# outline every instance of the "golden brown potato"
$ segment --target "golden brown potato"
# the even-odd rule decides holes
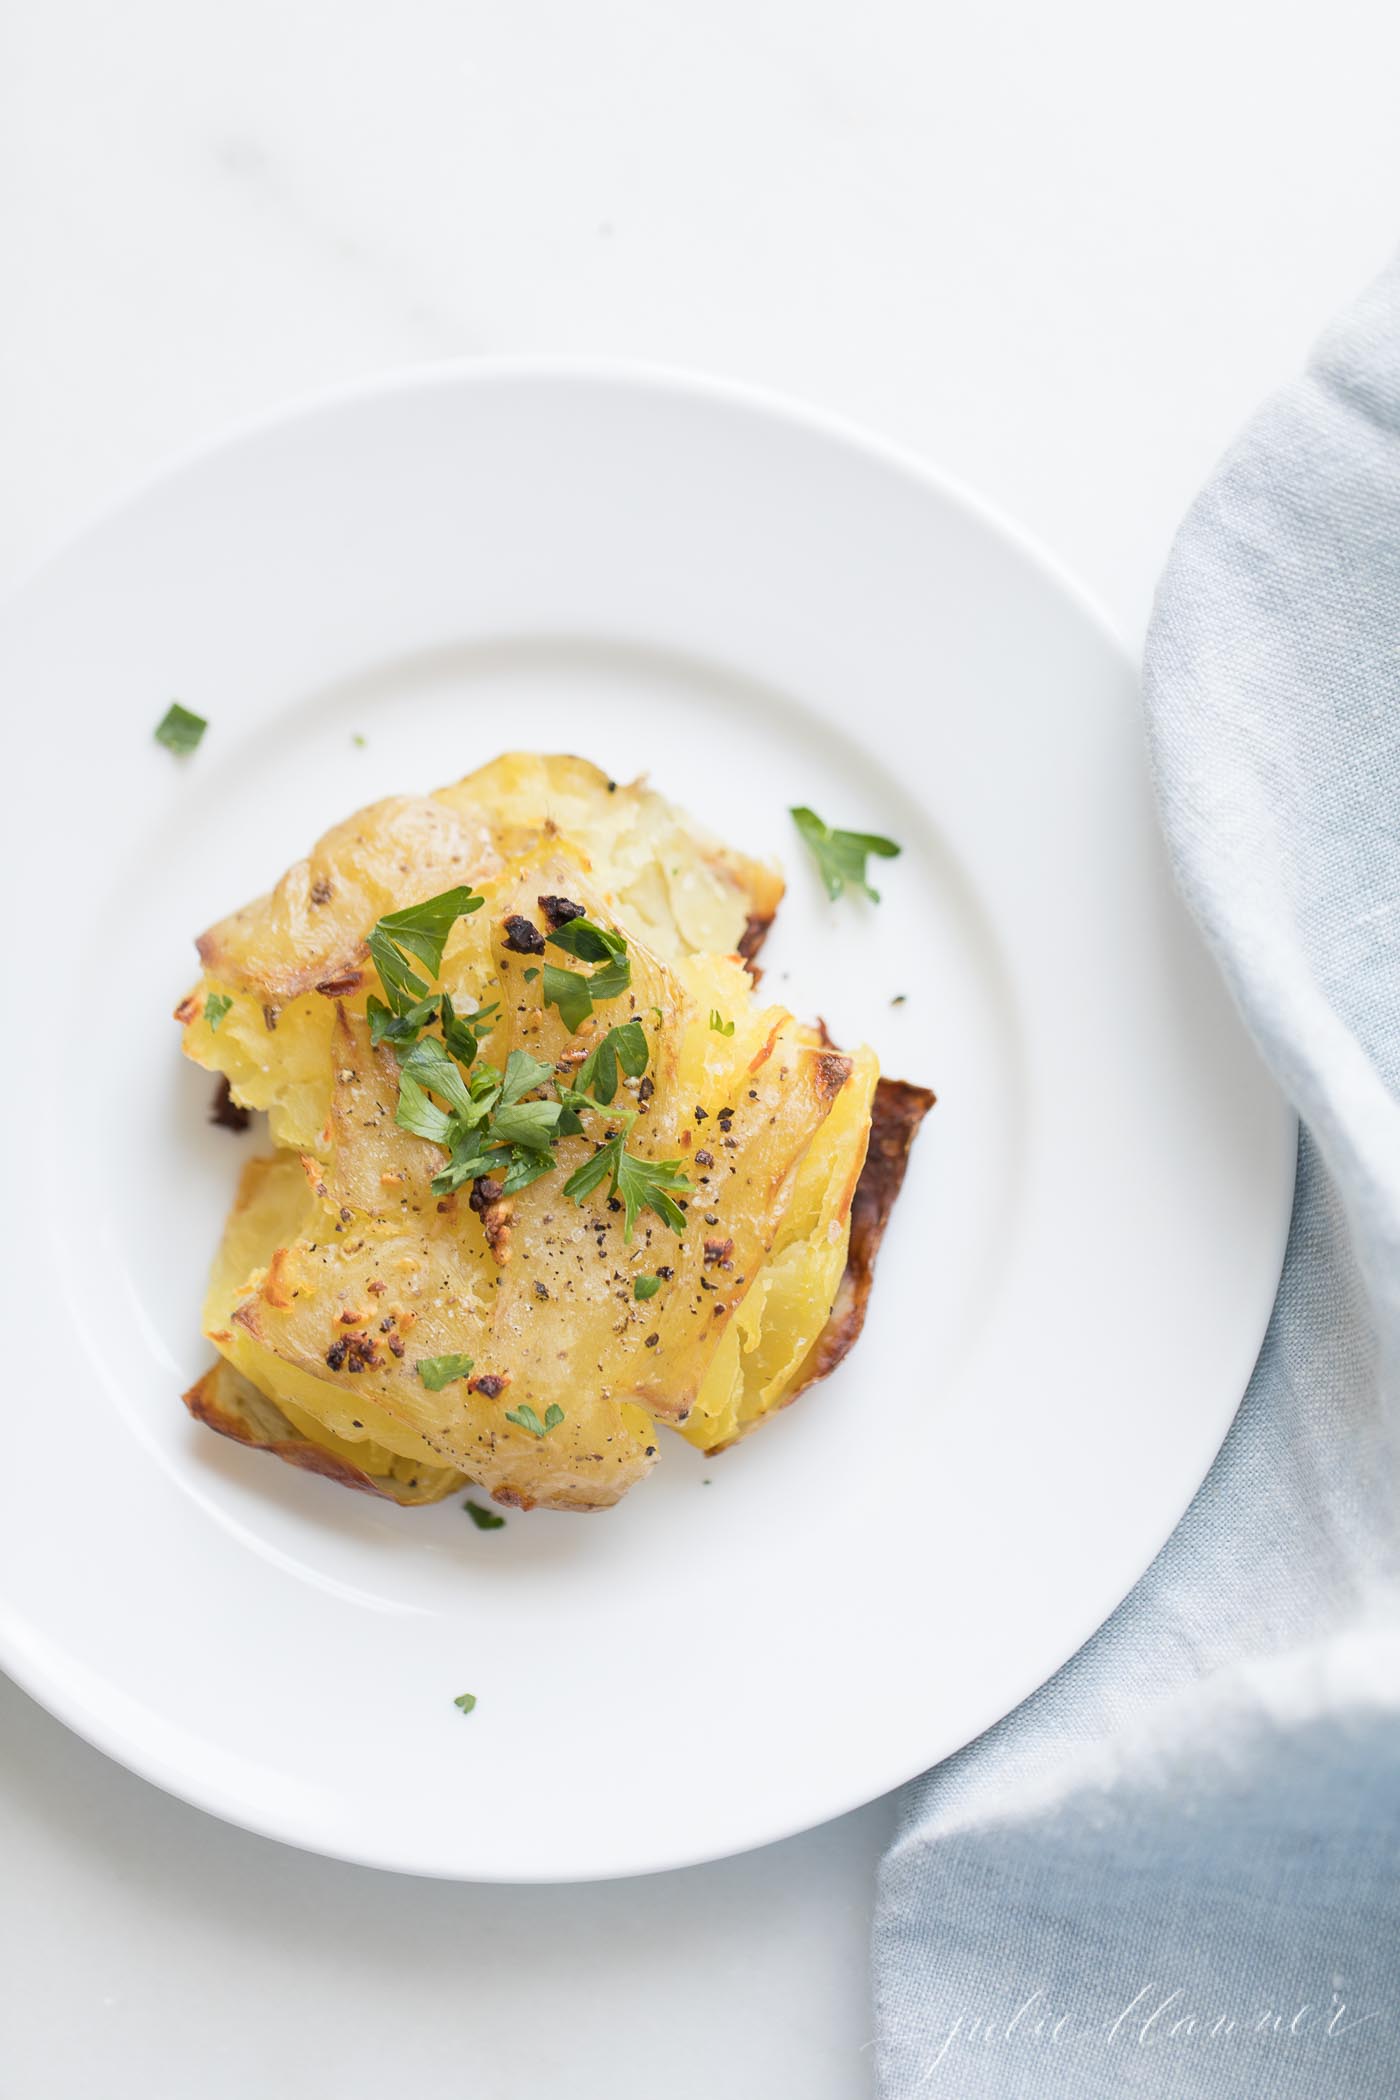
[[[776,874],[713,843],[644,786],[618,787],[584,761],[512,755],[433,797],[384,802],[337,827],[265,898],[226,919],[199,943],[207,977],[179,1010],[188,1054],[226,1075],[236,1101],[268,1110],[279,1153],[246,1173],[211,1282],[204,1327],[228,1365],[185,1396],[200,1420],[307,1468],[401,1501],[432,1500],[471,1480],[507,1503],[582,1510],[612,1504],[657,1460],[660,1423],[713,1450],[744,1434],[809,1380],[842,1290],[852,1207],[864,1163],[879,1066],[867,1048],[845,1056],[780,1006],[757,1007],[746,965],[782,892]],[[436,1077],[401,1127],[410,1076],[390,1045],[373,1043],[367,1001],[382,990],[366,939],[378,918],[466,882],[486,901],[453,923],[432,978],[461,1015],[491,1009],[455,1066],[427,1021]],[[498,1075],[529,1074],[515,1116],[558,1118],[559,1130],[506,1156],[539,1176],[513,1188],[479,1165],[439,1186],[453,1144],[470,1158],[468,1080],[481,1081],[501,1131],[511,1120]],[[626,982],[577,1012],[544,991],[577,915],[625,963]],[[590,1052],[625,1023],[630,1059],[610,1103],[569,1093]],[[605,1171],[622,1146],[627,1171],[617,1200]],[[631,1215],[650,1178],[661,1193]],[[597,1185],[565,1190],[576,1172]]]

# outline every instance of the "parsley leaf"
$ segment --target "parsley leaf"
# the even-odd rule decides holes
[[[473,1367],[473,1358],[463,1354],[445,1354],[438,1357],[418,1360],[416,1367],[421,1380],[430,1391],[439,1392],[448,1384],[468,1376]]]
[[[212,993],[207,996],[203,1011],[203,1017],[212,1032],[217,1032],[219,1025],[234,1003],[230,995],[219,993]]]
[[[709,1018],[709,1026],[711,1030],[725,1037],[733,1037],[735,1030],[735,1023],[733,1019],[725,1020],[718,1009],[711,1008]]]
[[[619,1153],[615,1190],[624,1203],[624,1240],[630,1240],[635,1219],[641,1209],[651,1209],[674,1233],[684,1234],[686,1217],[670,1191],[689,1192],[691,1185],[684,1177],[682,1160],[655,1162],[642,1160],[624,1150]]]
[[[441,1021],[443,1037],[448,1048],[461,1064],[468,1067],[473,1063],[481,1041],[491,1032],[499,1003],[494,1001],[468,1015],[457,1015],[450,995],[444,992],[441,996]]]
[[[173,702],[154,731],[155,740],[176,755],[185,755],[196,750],[208,726],[206,719],[187,709],[177,702]]]
[[[534,1437],[542,1438],[565,1420],[563,1409],[553,1403],[547,1408],[543,1423],[530,1403],[523,1403],[518,1409],[507,1409],[505,1418],[526,1430]]]
[[[662,1278],[657,1275],[639,1275],[634,1280],[634,1298],[639,1301],[647,1301],[654,1297],[661,1288]]]
[[[503,1516],[469,1499],[462,1505],[477,1529],[489,1531],[505,1527],[506,1520]]]
[[[549,1152],[558,1134],[558,1125],[565,1110],[560,1102],[540,1099],[498,1108],[491,1120],[490,1135],[494,1141],[534,1151]]]
[[[521,1100],[523,1096],[553,1077],[553,1067],[549,1062],[535,1058],[517,1048],[509,1053],[504,1072],[500,1100],[502,1107],[508,1107]]]
[[[578,959],[593,963],[599,963],[622,957],[626,953],[627,945],[625,938],[616,932],[603,928],[585,916],[577,916],[546,934],[546,941]]]
[[[542,974],[542,996],[544,1005],[557,1007],[561,1018],[570,1032],[575,1034],[592,1013],[593,1001],[588,980],[582,973],[546,963]]]
[[[625,937],[580,915],[561,924],[545,936],[546,940],[577,959],[601,965],[589,976],[546,961],[543,970],[542,996],[544,1005],[555,1005],[570,1033],[577,1033],[598,1003],[620,996],[631,985],[631,965]]]
[[[369,935],[367,944],[389,1004],[396,1014],[403,1014],[413,1005],[428,998],[429,986],[416,973],[407,959],[411,956],[437,975],[448,936],[457,919],[480,909],[485,899],[463,884],[418,904],[380,918]]]
[[[564,1185],[564,1194],[578,1204],[606,1179],[615,1175],[616,1163],[622,1144],[621,1132],[599,1145],[595,1152],[572,1173]]]
[[[372,994],[367,997],[366,1011],[370,1026],[372,1047],[377,1049],[386,1041],[395,1046],[414,1044],[421,1032],[438,1014],[440,1003],[439,995],[434,995],[398,1013]]]
[[[478,1133],[471,1133],[453,1143],[449,1164],[432,1178],[430,1185],[433,1194],[440,1196],[455,1192],[467,1182],[491,1174],[504,1167],[511,1157],[507,1149],[494,1147]]]
[[[457,1125],[454,1118],[432,1101],[414,1076],[404,1070],[400,1075],[395,1120],[398,1127],[426,1140],[444,1147],[451,1146],[456,1135]]]
[[[510,1195],[518,1192],[536,1180],[555,1171],[557,1163],[552,1150],[534,1151],[517,1146],[510,1153],[510,1164],[501,1183],[502,1195]]]
[[[872,902],[879,903],[879,894],[867,880],[867,859],[871,854],[883,858],[896,858],[902,850],[898,844],[882,836],[840,830],[828,826],[810,808],[794,807],[789,812],[816,862],[829,897],[834,900],[840,897],[848,884],[861,889]]]
[[[591,1001],[595,1004],[617,997],[629,989],[631,982],[631,962],[629,956],[623,955],[610,961],[593,972],[586,982]]]
[[[624,1151],[624,1134],[618,1131],[567,1179],[563,1193],[577,1203],[609,1178],[610,1194],[621,1199],[624,1209],[624,1239],[630,1241],[635,1220],[641,1210],[650,1209],[677,1234],[685,1232],[686,1216],[674,1199],[673,1190],[689,1194],[690,1184],[684,1179],[681,1159],[652,1163]]]
[[[405,1078],[415,1081],[418,1089],[429,1088],[447,1102],[454,1114],[466,1128],[471,1128],[483,1120],[485,1109],[472,1097],[460,1066],[437,1038],[424,1036],[401,1059],[400,1100]]]
[[[634,1020],[611,1028],[589,1054],[575,1076],[574,1091],[607,1105],[612,1103],[617,1091],[619,1066],[628,1077],[640,1077],[647,1068],[649,1054],[645,1032],[640,1021]]]
[[[452,1703],[464,1713],[470,1713],[475,1707],[477,1703],[476,1695],[469,1693],[465,1693],[456,1697]]]

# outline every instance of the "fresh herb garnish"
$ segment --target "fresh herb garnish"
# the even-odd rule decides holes
[[[627,951],[627,942],[622,935],[600,926],[585,915],[578,915],[564,922],[546,935],[546,941],[581,961],[599,963],[622,957]]]
[[[625,937],[580,915],[565,921],[545,935],[546,941],[580,960],[602,965],[588,975],[547,961],[543,966],[542,998],[545,1006],[555,1006],[569,1031],[576,1034],[591,1014],[595,1005],[622,995],[631,985],[631,964]]]
[[[186,755],[197,748],[208,726],[207,720],[174,701],[154,731],[155,740],[177,755]]]
[[[689,1193],[691,1185],[684,1178],[682,1160],[650,1162],[625,1152],[624,1131],[618,1130],[565,1181],[564,1193],[577,1203],[608,1179],[610,1195],[620,1199],[624,1208],[624,1239],[630,1241],[636,1217],[642,1209],[650,1209],[677,1234],[685,1232],[685,1217],[672,1192]]]
[[[618,997],[629,989],[631,984],[631,962],[627,955],[614,958],[594,971],[586,981],[592,1001],[596,1004]]]
[[[522,1100],[524,1096],[554,1076],[552,1064],[536,1058],[517,1048],[508,1056],[502,1079],[500,1099],[502,1105],[508,1107]]]
[[[480,1119],[478,1106],[469,1090],[469,1083],[457,1061],[436,1037],[424,1036],[401,1058],[400,1105],[402,1109],[404,1079],[416,1082],[417,1089],[429,1088],[447,1102],[454,1116],[469,1124]],[[400,1114],[397,1120],[405,1127],[410,1127]]]
[[[503,1516],[469,1499],[463,1505],[476,1528],[487,1531],[505,1527],[506,1520]]]
[[[533,1407],[528,1403],[522,1403],[519,1409],[507,1409],[505,1419],[521,1427],[536,1438],[542,1438],[565,1420],[564,1411],[555,1403],[549,1404],[542,1422]]]
[[[234,1003],[230,995],[219,993],[212,993],[207,996],[203,1011],[203,1017],[212,1032],[217,1032],[220,1023]]]
[[[498,1144],[521,1147],[530,1152],[549,1152],[561,1134],[576,1134],[583,1128],[576,1113],[556,1100],[537,1099],[499,1108],[491,1118],[490,1136]],[[561,1132],[561,1120],[569,1118],[569,1132]]]
[[[517,1147],[510,1156],[510,1164],[501,1183],[502,1195],[509,1195],[519,1192],[533,1182],[556,1170],[557,1163],[552,1152],[533,1152]]]
[[[361,733],[352,733],[351,740],[352,744],[358,748],[365,748],[367,743],[366,737]]]
[[[718,1009],[711,1008],[709,1018],[709,1028],[724,1037],[733,1037],[735,1030],[735,1023],[733,1019],[725,1020]]]
[[[556,1007],[567,1029],[575,1034],[592,1015],[593,1002],[587,979],[582,973],[551,964],[545,964],[542,975],[542,997],[544,1005]]]
[[[494,1001],[466,1015],[457,1015],[450,995],[445,992],[441,995],[441,1025],[444,1040],[448,1048],[461,1064],[469,1067],[473,1062],[480,1044],[492,1031],[499,1003]]]
[[[639,1301],[648,1301],[660,1291],[662,1280],[658,1275],[639,1275],[634,1280],[634,1298]]]
[[[517,1048],[501,1070],[477,1058],[481,1042],[494,1025],[497,1003],[458,1016],[446,991],[432,991],[412,963],[437,973],[455,919],[482,906],[483,899],[465,885],[378,921],[367,942],[386,997],[367,1000],[372,1044],[392,1046],[400,1064],[396,1124],[448,1152],[447,1164],[430,1181],[433,1194],[446,1198],[469,1182],[498,1176],[501,1196],[513,1195],[556,1168],[558,1141],[584,1132],[583,1115],[605,1113],[616,1097],[621,1075],[637,1079],[646,1071],[650,1050],[639,1018],[611,1027],[587,1053],[571,1085],[560,1082],[551,1064]],[[651,1209],[673,1232],[685,1231],[685,1215],[673,1192],[689,1192],[682,1161],[649,1162],[626,1152],[624,1139],[637,1113],[619,1111],[620,1127],[565,1182],[565,1192],[576,1203],[605,1180],[623,1212],[627,1240],[642,1209]],[[555,1005],[573,1034],[590,1018],[596,1000],[617,996],[631,984],[626,938],[573,911],[546,938],[596,968],[588,975],[547,962],[542,970],[544,1003]],[[420,1364],[420,1374],[433,1389],[466,1372],[440,1368],[463,1359],[443,1358]],[[513,1418],[539,1436],[556,1425],[548,1412],[542,1426],[529,1408]],[[423,1033],[437,1020],[443,1037]]]
[[[414,1076],[405,1071],[400,1074],[395,1120],[399,1127],[429,1142],[450,1147],[456,1133],[456,1125],[452,1116],[433,1102]]]
[[[366,1003],[366,1011],[370,1026],[372,1047],[378,1049],[385,1041],[396,1047],[414,1043],[423,1029],[437,1017],[441,1004],[441,995],[434,995],[408,1007],[403,1012],[397,1013],[376,996],[370,993]]]
[[[418,1360],[416,1368],[423,1383],[430,1391],[439,1392],[448,1384],[468,1376],[473,1367],[473,1358],[463,1354],[446,1354],[433,1358]]]
[[[410,956],[438,975],[447,939],[456,920],[480,909],[485,899],[466,885],[461,885],[400,911],[382,916],[370,933],[367,944],[390,1008],[399,1017],[429,997],[430,986],[412,970]]]
[[[588,1055],[575,1076],[574,1084],[576,1091],[606,1105],[611,1104],[617,1092],[619,1067],[628,1077],[640,1077],[647,1069],[648,1047],[641,1021],[635,1020],[612,1027]]]
[[[470,1713],[475,1707],[477,1703],[477,1696],[471,1693],[465,1693],[456,1697],[453,1702],[456,1707],[464,1713]]]
[[[882,836],[831,828],[808,807],[794,807],[789,811],[800,833],[813,855],[829,897],[834,900],[840,897],[848,884],[861,889],[872,902],[879,903],[879,894],[867,880],[867,858],[871,855],[883,858],[897,858],[902,849],[898,844]]]
[[[684,1210],[675,1202],[671,1191],[689,1192],[691,1185],[684,1177],[682,1160],[650,1162],[620,1150],[614,1191],[624,1203],[624,1239],[630,1239],[634,1220],[641,1209],[649,1209],[677,1234],[684,1233],[686,1221]]]

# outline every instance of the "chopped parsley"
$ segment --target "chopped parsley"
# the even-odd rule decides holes
[[[626,954],[627,942],[622,935],[600,926],[582,913],[563,922],[548,933],[545,940],[577,959],[593,963],[599,963],[620,958]]]
[[[505,1526],[506,1518],[495,1512],[469,1499],[462,1505],[477,1529],[485,1531],[491,1531]]]
[[[469,1692],[457,1696],[453,1702],[456,1707],[465,1714],[471,1712],[477,1705],[477,1696]]]
[[[553,1067],[549,1062],[535,1058],[517,1048],[510,1053],[502,1077],[500,1100],[503,1106],[508,1107],[520,1102],[524,1096],[553,1077]]]
[[[709,1026],[711,1030],[727,1038],[733,1036],[735,1031],[735,1023],[733,1019],[726,1020],[717,1008],[711,1008],[709,1018]]]
[[[624,1024],[612,1027],[588,1055],[575,1076],[574,1085],[576,1091],[606,1105],[611,1105],[617,1092],[619,1067],[628,1077],[639,1077],[646,1071],[649,1053],[644,1029],[640,1021],[634,1019]]]
[[[441,1391],[447,1384],[467,1377],[473,1368],[473,1358],[462,1354],[445,1354],[437,1357],[419,1360],[416,1367],[421,1380],[430,1391]]]
[[[593,972],[586,981],[592,999],[595,1004],[618,997],[631,987],[631,967],[630,958],[624,955],[615,958]]]
[[[524,1099],[536,1088],[554,1079],[553,1066],[520,1050],[511,1051],[503,1072],[488,1064],[477,1065],[465,1086],[436,1040],[425,1037],[403,1062],[396,1119],[400,1125],[449,1149],[449,1163],[431,1182],[433,1192],[442,1196],[486,1175],[503,1173],[502,1194],[513,1194],[555,1167],[553,1148],[560,1137],[582,1133],[583,1125],[571,1098]],[[442,1110],[422,1093],[427,1084],[451,1103],[450,1112]]]
[[[403,1016],[416,1004],[428,1000],[431,988],[411,967],[410,956],[437,976],[448,936],[457,919],[479,910],[485,900],[468,885],[461,885],[400,911],[382,916],[369,934],[367,946],[393,1014]]]
[[[564,1410],[553,1402],[547,1407],[543,1422],[529,1403],[522,1403],[519,1409],[507,1409],[505,1419],[524,1429],[535,1438],[542,1438],[565,1420]]]
[[[657,1275],[639,1275],[634,1280],[634,1298],[638,1301],[647,1301],[654,1297],[661,1289],[662,1279]]]
[[[650,1209],[678,1235],[685,1231],[685,1213],[670,1191],[689,1192],[691,1186],[683,1174],[684,1162],[679,1160],[649,1162],[619,1150],[614,1193],[621,1197],[625,1209],[624,1238],[630,1239],[635,1218],[641,1209]]]
[[[882,836],[841,830],[829,826],[808,807],[792,807],[789,812],[814,858],[829,897],[834,900],[841,896],[848,884],[863,891],[872,902],[879,903],[879,894],[867,880],[867,859],[871,854],[884,859],[898,857],[902,849],[898,844]]]
[[[423,1029],[437,1017],[441,1006],[441,995],[433,995],[398,1012],[371,993],[367,1000],[366,1011],[370,1026],[372,1047],[377,1049],[386,1041],[395,1047],[414,1043]]]
[[[385,997],[366,1001],[373,1046],[391,1046],[400,1065],[396,1125],[447,1152],[447,1163],[431,1180],[432,1194],[446,1198],[470,1182],[499,1177],[499,1196],[511,1196],[556,1169],[558,1141],[585,1133],[584,1116],[609,1112],[623,1078],[641,1079],[650,1060],[646,1031],[638,1017],[610,1027],[588,1051],[570,1082],[562,1081],[552,1064],[516,1048],[501,1069],[478,1057],[480,1044],[493,1028],[498,1002],[459,1016],[448,993],[431,989],[414,965],[439,973],[448,935],[458,918],[481,907],[484,899],[464,885],[377,921],[367,942]],[[676,1233],[685,1231],[685,1214],[675,1192],[689,1193],[681,1160],[650,1162],[627,1152],[624,1140],[639,1111],[618,1110],[616,1128],[567,1179],[564,1192],[576,1203],[606,1181],[630,1242],[637,1215],[649,1209]],[[555,910],[545,915],[558,922],[546,938],[579,961],[595,965],[589,975],[547,961],[542,968],[542,1001],[556,1005],[572,1034],[590,1018],[596,1001],[625,992],[632,978],[626,939],[574,909],[570,918]],[[420,1364],[420,1375],[434,1389],[465,1372],[441,1368],[459,1360],[446,1358]],[[527,1408],[509,1417],[539,1436],[557,1424]],[[438,1021],[442,1037],[424,1032]]]
[[[220,1023],[232,1007],[234,999],[229,995],[218,993],[212,993],[207,996],[203,1011],[203,1017],[212,1032],[217,1032]]]
[[[492,1032],[499,1003],[494,1001],[466,1015],[457,1015],[450,995],[445,992],[441,996],[441,1024],[444,1041],[455,1058],[466,1067],[471,1065],[482,1040]]]
[[[543,967],[542,998],[546,1006],[555,1005],[569,1033],[576,1033],[592,1015],[593,1001],[588,979],[580,972],[547,963]]]
[[[416,1092],[428,1087],[445,1100],[456,1116],[471,1119],[476,1105],[461,1066],[441,1040],[423,1035],[401,1059],[400,1089],[402,1106],[403,1083],[406,1079],[414,1082]],[[401,1113],[397,1119],[405,1127],[410,1127]],[[419,1130],[420,1135],[430,1134]]]
[[[622,1202],[624,1210],[624,1238],[630,1241],[637,1214],[648,1208],[677,1234],[685,1232],[685,1214],[673,1197],[675,1191],[689,1193],[691,1184],[683,1178],[684,1161],[676,1160],[653,1162],[638,1158],[624,1150],[624,1131],[618,1130],[565,1181],[564,1191],[576,1204],[606,1180],[610,1182],[609,1194]]]
[[[585,915],[577,915],[561,923],[546,935],[546,941],[579,960],[600,965],[590,975],[547,961],[543,967],[542,998],[545,1006],[555,1006],[570,1033],[577,1033],[592,1013],[595,1005],[622,995],[631,985],[631,965],[625,937],[592,921]]]
[[[183,755],[193,752],[199,744],[208,726],[207,720],[173,701],[154,731],[155,740],[173,753]]]
[[[522,1147],[531,1152],[549,1152],[560,1134],[560,1124],[567,1116],[572,1118],[571,1128],[581,1129],[576,1113],[556,1100],[536,1099],[498,1108],[491,1120],[490,1135],[497,1144]]]

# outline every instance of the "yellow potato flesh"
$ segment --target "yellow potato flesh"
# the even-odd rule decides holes
[[[421,1439],[406,1431],[370,1401],[349,1400],[334,1388],[263,1351],[232,1321],[235,1307],[258,1289],[277,1250],[294,1243],[323,1214],[298,1160],[290,1154],[250,1162],[212,1269],[203,1312],[203,1330],[229,1362],[278,1407],[295,1429],[367,1473],[393,1478],[428,1473],[438,1476],[441,1493],[450,1492],[462,1479]]]
[[[227,1077],[237,1101],[266,1110],[282,1155],[252,1181],[230,1220],[206,1305],[206,1330],[225,1357],[305,1436],[364,1471],[445,1493],[469,1478],[507,1501],[572,1508],[606,1507],[652,1466],[659,1422],[707,1449],[734,1440],[784,1401],[828,1316],[845,1263],[851,1196],[864,1154],[877,1066],[868,1049],[842,1059],[780,1007],[758,1008],[736,946],[749,919],[770,917],[782,885],[761,865],[724,852],[643,787],[614,789],[586,762],[511,756],[426,802],[382,804],[337,828],[270,895],[205,936],[206,975],[182,1009],[187,1054]],[[591,1155],[603,1128],[558,1142],[555,1171],[516,1194],[493,1238],[462,1194],[439,1200],[429,1186],[445,1155],[395,1123],[398,1063],[370,1044],[364,1001],[379,986],[362,944],[373,919],[461,879],[485,894],[486,906],[454,926],[439,977],[461,1009],[500,1002],[481,1055],[500,1067],[515,1047],[551,1064],[562,1078],[608,1024],[639,1019],[649,1042],[648,1095],[626,1080],[615,1106],[637,1112],[627,1151],[641,1159],[681,1161],[690,1184],[683,1235],[644,1209],[629,1240],[603,1185],[575,1206],[562,1182]],[[502,923],[516,911],[539,922],[540,895],[566,894],[627,937],[632,986],[574,1037],[540,996],[539,961],[507,946]],[[431,1392],[417,1364],[449,1353],[471,1356],[474,1373]],[[542,1439],[507,1414],[554,1408],[565,1419]],[[216,1030],[202,1018],[210,990],[234,999]],[[637,1300],[636,1279],[669,1271],[654,1297]],[[406,838],[420,858],[394,863]]]

